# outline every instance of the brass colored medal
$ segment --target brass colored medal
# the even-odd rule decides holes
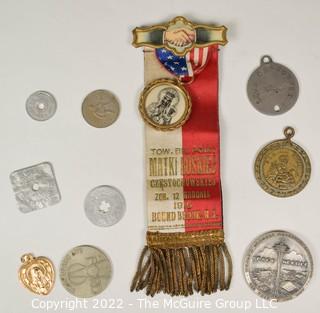
[[[55,273],[54,268],[52,262],[48,259],[44,257],[35,257],[31,254],[26,254],[21,257],[22,264],[19,270],[19,278],[23,285],[32,292],[37,294],[44,295],[48,295],[51,291],[54,285],[55,279]]]
[[[299,193],[307,184],[310,178],[311,170],[311,166],[309,158],[305,151],[298,145],[291,140],[295,133],[294,129],[291,127],[286,127],[284,131],[285,139],[277,140],[270,143],[263,148],[259,153],[255,162],[255,177],[261,188],[271,195],[279,197],[288,197]]]
[[[158,130],[166,131],[175,129],[181,127],[189,118],[191,111],[191,100],[186,90],[178,81],[167,79],[160,79],[152,82],[146,86],[141,95],[140,98],[139,110],[144,121],[154,128]]]

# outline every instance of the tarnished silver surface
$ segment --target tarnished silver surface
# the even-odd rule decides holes
[[[82,107],[82,112],[83,116],[87,123],[94,127],[103,128],[109,126],[114,123],[117,119],[119,115],[120,111],[120,106],[118,101],[115,95],[111,92],[107,90],[95,90],[87,95],[83,102]]]
[[[299,87],[298,82],[294,74],[286,67],[278,63],[273,62],[270,56],[265,55],[261,59],[261,64],[251,75],[248,81],[247,90],[248,97],[253,106],[262,113],[269,115],[278,115],[287,112],[293,107],[297,100],[299,92]]]
[[[258,295],[265,299],[279,301],[287,301],[299,295],[305,289],[311,278],[313,271],[313,263],[311,253],[305,244],[298,238],[289,232],[281,231],[271,231],[261,235],[254,240],[249,247],[246,253],[244,261],[244,267],[245,279],[252,290]]]
[[[55,113],[57,108],[57,104],[55,99],[53,95],[50,93],[46,91],[37,91],[32,94],[29,97],[26,102],[26,110],[29,116],[35,120],[40,121],[45,121],[51,118]]]
[[[120,221],[123,216],[125,212],[125,200],[122,194],[119,190],[114,187],[105,185],[103,186],[99,186],[90,191],[86,197],[85,202],[85,211],[86,215],[90,221],[94,224],[98,226],[105,227],[113,225]]]
[[[89,298],[97,295],[104,291],[110,282],[112,277],[112,265],[107,255],[99,249],[95,247],[87,245],[82,245],[74,248],[67,253],[63,259],[60,266],[60,275],[61,283],[68,292],[73,295],[80,298]]]
[[[49,162],[45,162],[36,165],[14,171],[10,176],[10,178],[17,203],[21,212],[26,213],[53,205],[59,202],[61,198],[52,166]]]

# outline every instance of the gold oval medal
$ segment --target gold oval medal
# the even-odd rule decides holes
[[[178,81],[167,79],[160,79],[152,82],[145,87],[140,97],[139,109],[142,117],[149,125],[158,130],[166,131],[175,129],[182,126],[186,122],[190,115],[191,111],[191,100],[186,90]]]
[[[34,293],[42,295],[48,295],[52,289],[54,284],[55,278],[55,273],[54,268],[52,262],[48,259],[44,257],[35,257],[31,254],[26,254],[21,257],[22,264],[19,270],[19,278],[23,285],[28,289]]]
[[[255,162],[255,176],[257,181],[261,188],[271,195],[279,197],[288,197],[299,193],[306,185],[310,179],[311,169],[310,159],[304,150],[298,145],[291,140],[295,133],[294,129],[291,127],[286,127],[284,131],[285,139],[277,140],[270,143],[261,150],[258,155]]]

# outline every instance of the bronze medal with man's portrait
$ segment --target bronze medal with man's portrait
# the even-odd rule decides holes
[[[310,179],[311,169],[310,159],[304,150],[298,145],[291,140],[295,133],[294,129],[291,127],[286,127],[284,131],[285,139],[282,139],[274,141],[265,146],[259,153],[256,159],[254,168],[255,170],[255,177],[260,186],[268,193],[277,197],[288,197],[299,193],[306,185]]]

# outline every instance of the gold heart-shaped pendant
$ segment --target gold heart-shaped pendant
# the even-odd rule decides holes
[[[19,278],[23,285],[32,292],[37,294],[44,295],[48,295],[51,291],[54,285],[55,279],[55,272],[54,267],[52,263],[48,258],[44,257],[35,257],[30,253],[22,256],[21,259],[22,264],[19,270]]]

